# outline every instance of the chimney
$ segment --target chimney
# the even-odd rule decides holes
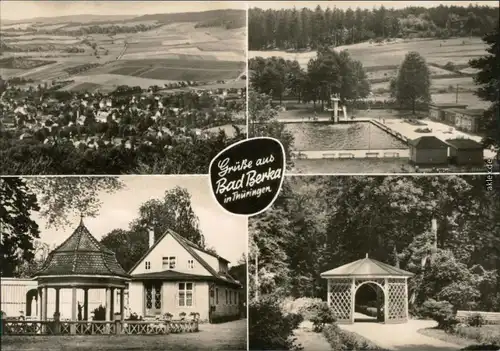
[[[154,244],[155,240],[154,235],[154,231],[155,230],[151,229],[149,231],[149,248],[151,248]]]

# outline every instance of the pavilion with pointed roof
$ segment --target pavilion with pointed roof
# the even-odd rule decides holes
[[[356,293],[361,286],[366,285],[372,286],[377,293],[377,300],[379,300],[379,293],[383,293],[383,321],[386,323],[404,323],[408,321],[408,278],[412,277],[414,274],[370,258],[368,258],[368,253],[365,258],[344,265],[328,271],[321,273],[321,277],[327,280],[327,299],[328,305],[333,309],[339,323],[354,323],[355,309],[355,301]]]
[[[60,289],[72,289],[71,321],[76,321],[78,304],[77,299],[77,289],[83,289],[84,297],[82,319],[88,321],[88,290],[93,289],[106,289],[105,309],[107,322],[113,320],[114,311],[114,295],[115,289],[119,289],[120,303],[120,319],[124,320],[124,292],[130,277],[119,264],[114,253],[103,245],[92,235],[84,224],[82,218],[79,225],[72,234],[60,245],[49,254],[41,269],[32,276],[38,281],[39,307],[39,315],[43,321],[48,320],[47,311],[47,305],[48,289],[55,289],[55,314],[60,315]]]

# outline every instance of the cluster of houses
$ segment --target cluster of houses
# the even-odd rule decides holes
[[[483,109],[468,109],[466,104],[450,103],[434,103],[429,106],[430,118],[435,121],[447,124],[465,132],[476,133],[479,127],[479,122],[482,117],[485,110]]]
[[[245,88],[226,89],[222,88],[198,87],[194,90],[182,92],[161,91],[154,93],[150,91],[123,97],[90,93],[84,94],[76,94],[68,101],[61,101],[55,98],[44,98],[35,91],[25,92],[12,96],[6,95],[0,101],[2,116],[0,123],[3,129],[13,131],[19,140],[34,139],[49,145],[55,143],[56,137],[60,139],[69,139],[77,148],[81,145],[91,148],[98,148],[100,144],[124,145],[129,148],[133,146],[129,136],[146,136],[150,138],[162,138],[167,136],[177,140],[191,139],[195,134],[199,137],[209,136],[210,127],[229,123],[244,117]],[[174,107],[172,95],[177,95],[179,99],[185,99],[184,94],[193,94],[208,97],[213,103],[210,108],[195,109],[189,101],[178,107]],[[102,133],[82,133],[83,126],[89,125],[93,122],[109,123],[119,126],[119,130],[108,132],[107,136]],[[142,140],[143,144],[152,142],[147,140]],[[236,110],[233,106],[240,106]]]
[[[156,242],[153,231],[149,232],[149,249],[129,272],[125,272],[116,259],[114,253],[104,246],[91,234],[82,221],[69,237],[49,254],[41,269],[30,279],[2,277],[1,294],[1,309],[3,318],[21,318],[35,320],[51,320],[57,311],[60,315],[61,320],[91,320],[97,316],[92,312],[103,307],[106,311],[105,320],[120,319],[123,312],[125,319],[134,315],[142,319],[157,319],[169,314],[175,319],[196,313],[202,321],[216,322],[238,319],[243,311],[244,303],[241,298],[242,285],[230,275],[228,267],[229,261],[212,252],[207,251],[171,230],[167,230]],[[66,262],[75,262],[70,266]]]
[[[450,164],[460,166],[476,167],[484,164],[484,146],[480,143],[474,140],[465,138],[454,138],[442,140],[434,136],[424,136],[409,141],[410,161],[413,164],[419,166],[446,166]],[[485,109],[467,109],[467,105],[463,104],[447,103],[435,103],[430,105],[430,119],[442,123],[452,126],[461,131],[472,133],[477,133],[479,126],[479,122],[483,115]]]

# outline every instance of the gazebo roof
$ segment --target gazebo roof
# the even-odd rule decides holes
[[[110,278],[129,278],[129,276],[123,269],[118,262],[114,253],[98,241],[89,231],[84,224],[82,220],[71,236],[67,239],[58,247],[50,253],[42,268],[33,277],[56,276],[106,276]]]
[[[359,276],[368,277],[392,277],[396,276],[403,277],[410,277],[414,275],[413,273],[392,266],[370,258],[369,259],[367,254],[366,258],[355,261],[336,268],[322,273],[321,276],[325,278],[330,277],[355,277]]]

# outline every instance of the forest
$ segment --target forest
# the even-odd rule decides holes
[[[395,9],[382,6],[370,10],[357,8],[345,10],[327,7],[323,8],[318,5],[315,10],[305,8],[283,9],[279,10],[252,8],[248,12],[249,50],[314,50],[324,45],[335,46],[348,45],[370,40],[379,41],[390,38],[448,38],[452,36],[483,36],[498,26],[498,8],[485,6],[472,6],[466,7],[441,5],[433,8],[415,7],[407,7],[403,9]]]
[[[370,258],[404,269],[415,274],[409,281],[409,311],[414,318],[426,316],[426,308],[434,301],[452,310],[500,311],[500,223],[500,183],[491,176],[452,176],[406,176],[362,177],[290,177],[286,179],[279,197],[270,209],[249,220],[249,251],[250,327],[264,328],[251,318],[267,299],[282,302],[306,298],[327,300],[327,281],[319,276],[323,272],[363,258],[368,254]],[[433,219],[437,224],[437,231],[430,230]]]

